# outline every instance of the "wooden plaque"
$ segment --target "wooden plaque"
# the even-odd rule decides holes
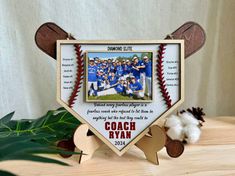
[[[83,123],[86,123],[91,131],[119,155],[123,154],[133,145],[149,132],[149,127],[157,123],[158,119],[168,115],[182,103],[184,99],[184,40],[149,40],[115,41],[97,41],[57,40],[57,101]]]

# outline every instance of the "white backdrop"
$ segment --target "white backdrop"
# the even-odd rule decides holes
[[[15,0],[0,0],[0,117],[12,111],[16,111],[15,118],[36,118],[43,114],[49,109],[53,109],[58,107],[55,96],[56,94],[56,62],[37,48],[34,41],[34,35],[38,27],[45,22],[51,21],[56,23],[79,39],[163,39],[165,35],[171,32],[187,21],[195,21],[202,25],[207,34],[207,38],[206,45],[198,52],[186,60],[186,97],[185,102],[182,108],[193,106],[203,106],[209,116],[220,115],[235,115],[235,69],[234,71],[235,63],[235,20],[235,1],[231,0],[147,0],[98,0],[94,1],[80,0],[23,0],[19,1]]]

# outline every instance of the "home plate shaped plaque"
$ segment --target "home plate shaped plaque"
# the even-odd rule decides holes
[[[179,106],[183,102],[184,96],[184,45],[183,40],[149,40],[115,41],[88,41],[66,40],[57,40],[57,98],[58,102],[82,122],[88,124],[91,131],[120,156],[126,151],[148,132],[148,128],[155,123],[159,118],[163,118]]]

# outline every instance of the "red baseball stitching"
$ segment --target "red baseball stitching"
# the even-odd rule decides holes
[[[77,95],[78,97],[78,92],[80,92],[79,90],[81,87],[82,82],[84,73],[84,60],[82,54],[81,46],[78,44],[74,44],[75,49],[76,53],[77,64],[76,77],[75,84],[73,90],[73,92],[72,92],[68,102],[68,105],[71,109],[72,108],[75,102]]]
[[[165,52],[166,46],[165,48],[166,44],[160,44],[157,57],[158,57],[157,64],[157,78],[159,82],[159,87],[161,91],[162,95],[164,98],[166,104],[169,109],[172,105],[171,103],[172,101],[170,97],[169,92],[168,93],[167,88],[165,82],[163,68],[163,62],[164,62],[163,60]]]

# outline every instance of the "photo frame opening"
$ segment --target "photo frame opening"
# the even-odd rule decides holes
[[[126,52],[120,51],[121,52],[113,51],[86,51],[86,92],[85,90],[86,97],[86,102],[152,102],[153,98],[153,52],[151,51]]]

